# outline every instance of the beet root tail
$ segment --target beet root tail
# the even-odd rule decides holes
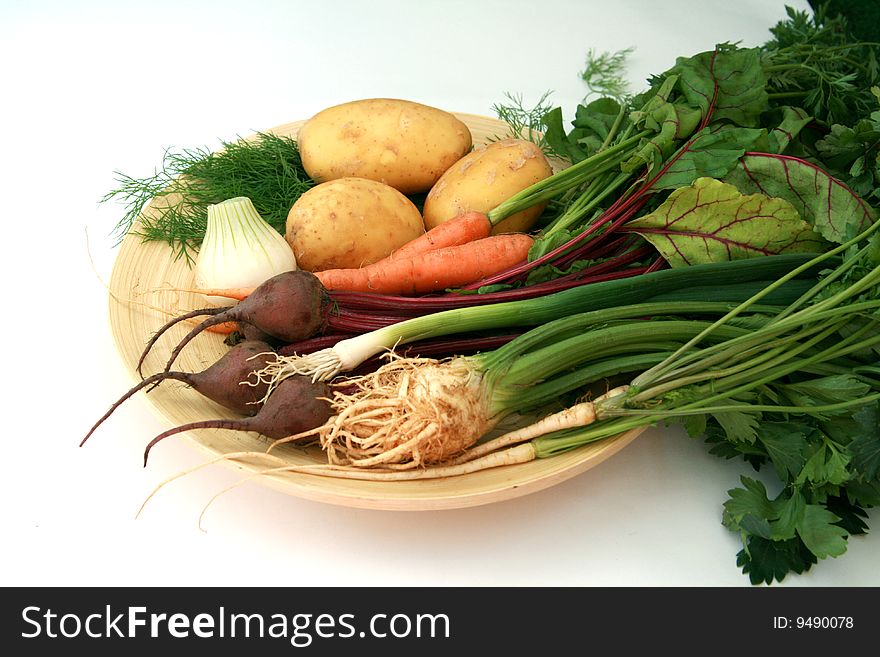
[[[169,372],[175,361],[184,348],[190,341],[209,327],[226,322],[229,318],[222,314],[230,308],[223,308],[220,313],[216,313],[213,317],[207,319],[191,330],[178,344],[172,352],[165,366],[164,372]]]
[[[216,429],[226,429],[239,431],[247,429],[248,425],[247,419],[241,420],[215,419],[192,422],[169,429],[163,432],[150,441],[144,452],[144,467],[146,467],[150,451],[159,442],[170,436],[187,431],[207,428]]]
[[[119,406],[138,392],[148,386],[156,385],[165,380],[170,379],[174,379],[186,382],[190,375],[183,372],[170,371],[158,373],[144,379],[119,398],[110,408],[92,427],[80,443],[81,448],[102,423],[108,419]]]
[[[137,373],[142,376],[142,366],[144,361],[154,345],[165,332],[180,322],[196,317],[207,315],[216,315],[230,309],[231,307],[223,307],[196,309],[174,318],[165,324],[156,331],[145,346],[137,363]]]

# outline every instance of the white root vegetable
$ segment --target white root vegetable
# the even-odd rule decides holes
[[[496,420],[492,417],[481,390],[482,377],[464,357],[442,362],[425,358],[395,358],[374,372],[347,380],[344,384],[355,392],[337,388],[332,402],[336,415],[315,430],[276,441],[275,445],[315,435],[327,453],[329,462],[364,468],[391,466],[405,469],[445,462],[471,446],[493,426]]]
[[[483,384],[483,378],[471,359],[462,357],[441,361],[425,358],[396,358],[368,375],[348,379],[347,385],[355,388],[355,392],[335,391],[332,406],[337,413],[323,425],[311,431],[278,440],[270,447],[315,435],[327,453],[329,464],[362,468],[385,468],[397,471],[443,465],[442,471],[432,468],[419,477],[451,476],[493,466],[495,459],[485,458],[499,450],[560,430],[586,426],[597,419],[596,404],[627,391],[625,386],[613,389],[591,402],[583,402],[482,444],[476,444],[504,415],[494,412]],[[520,459],[526,449],[515,452]],[[383,479],[394,479],[390,472]]]
[[[623,384],[589,401],[581,402],[561,411],[547,416],[533,423],[506,433],[491,440],[476,445],[452,461],[451,465],[466,463],[485,455],[510,446],[525,442],[546,434],[565,429],[587,426],[597,419],[596,405],[600,402],[625,393],[630,387]]]
[[[196,287],[202,289],[220,289],[253,288],[278,274],[297,269],[297,264],[294,253],[282,235],[273,228],[260,216],[250,199],[246,197],[236,197],[208,207],[207,229],[197,257],[195,272]],[[229,305],[229,298],[206,295],[208,302],[217,305]]]

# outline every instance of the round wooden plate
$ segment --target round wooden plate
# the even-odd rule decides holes
[[[632,441],[642,430],[636,430],[563,454],[525,464],[497,468],[452,478],[393,482],[356,481],[299,473],[267,475],[255,478],[292,495],[333,504],[365,508],[399,510],[426,510],[468,507],[510,499],[550,487],[603,462]],[[144,243],[134,234],[123,239],[111,276],[110,320],[113,335],[122,360],[136,378],[136,364],[147,341],[170,317],[205,305],[195,294],[173,291],[193,287],[193,273],[185,261],[174,258],[171,248],[159,242]],[[147,399],[171,426],[204,419],[235,416],[229,411],[209,401],[188,388],[172,382],[154,389]],[[173,439],[189,439],[213,458],[243,451],[264,452],[269,442],[257,434],[222,430],[202,430],[181,434]],[[203,333],[187,346],[175,364],[175,369],[198,372],[215,362],[227,348],[218,334]],[[193,327],[183,321],[160,338],[143,365],[145,375],[162,369],[172,347]],[[508,135],[508,125],[497,120],[471,114],[457,114],[471,129],[475,145]],[[285,447],[272,453],[295,465],[327,462],[319,448]],[[265,468],[256,462],[227,461],[248,475]],[[269,131],[278,134],[295,136],[302,122],[290,122]],[[134,437],[147,442],[152,436]]]

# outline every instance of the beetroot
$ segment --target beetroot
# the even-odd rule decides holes
[[[276,275],[264,282],[243,300],[232,306],[207,308],[190,311],[169,321],[156,332],[147,344],[138,362],[137,368],[139,373],[144,360],[152,347],[163,333],[181,321],[204,315],[211,316],[190,331],[173,350],[164,371],[170,371],[171,366],[187,343],[200,333],[211,326],[231,322],[249,326],[272,338],[285,342],[294,342],[313,335],[325,325],[330,302],[326,291],[316,276],[309,271],[295,270]]]
[[[273,362],[277,357],[271,346],[263,341],[249,340],[240,343],[228,351],[215,363],[203,371],[194,373],[170,370],[156,374],[145,379],[125,393],[91,429],[80,444],[84,444],[93,433],[122,403],[147,386],[154,386],[169,379],[183,382],[207,398],[231,410],[248,416],[256,414],[259,410],[261,401],[268,392],[268,384],[258,380],[254,373],[264,368],[268,363]]]
[[[324,423],[332,414],[329,385],[322,382],[313,382],[309,376],[295,375],[285,379],[278,384],[255,415],[238,419],[216,419],[192,422],[168,430],[155,437],[147,446],[144,453],[145,467],[150,451],[156,443],[170,436],[186,431],[200,429],[223,429],[255,432],[273,440],[285,438],[316,428]]]

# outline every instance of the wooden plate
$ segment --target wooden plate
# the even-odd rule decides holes
[[[453,478],[394,482],[366,482],[295,473],[257,477],[256,481],[264,482],[295,496],[351,507],[400,510],[424,510],[466,507],[501,501],[541,490],[577,475],[606,460],[632,441],[641,431],[637,430],[550,458],[519,465],[502,467]],[[122,359],[135,378],[136,363],[147,341],[169,318],[184,311],[205,306],[194,294],[171,291],[193,287],[193,272],[183,260],[175,260],[169,246],[159,243],[146,243],[130,234],[120,246],[111,277],[110,319],[113,336]],[[205,399],[187,387],[172,382],[156,388],[147,398],[171,427],[197,420],[235,416],[225,409]],[[172,439],[189,439],[211,457],[242,451],[265,451],[268,441],[256,434],[221,430],[202,430],[181,434]],[[198,372],[213,363],[226,349],[221,336],[204,332],[186,347],[174,368]],[[171,348],[193,327],[182,322],[158,341],[144,364],[144,373],[162,370]],[[475,145],[507,134],[507,124],[490,118],[467,114],[457,114],[471,129]],[[325,459],[319,448],[286,447],[273,453],[294,464],[324,463]],[[270,132],[294,136],[302,122],[293,122],[273,128]],[[248,474],[261,469],[257,462],[228,462]],[[137,437],[146,443],[152,436]]]

